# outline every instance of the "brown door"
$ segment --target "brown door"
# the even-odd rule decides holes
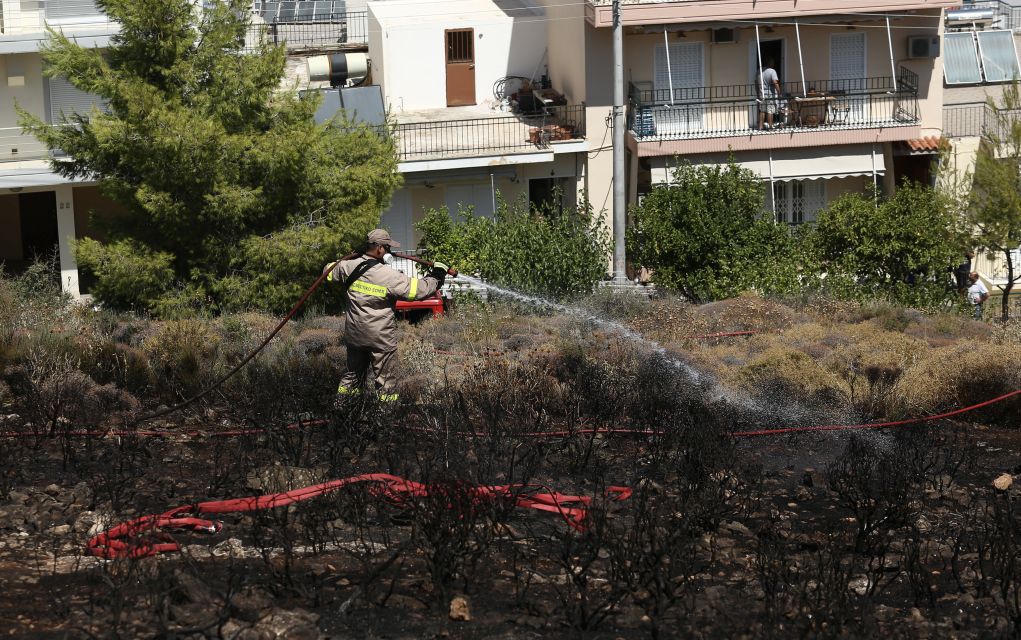
[[[447,105],[452,106],[475,105],[475,80],[474,33],[473,29],[445,30],[446,52],[446,85]]]

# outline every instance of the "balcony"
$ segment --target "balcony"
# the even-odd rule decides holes
[[[0,128],[0,163],[45,159],[51,155],[47,147],[33,136],[23,134],[21,127]]]
[[[368,25],[367,10],[347,11],[344,0],[295,0],[279,2],[255,0],[253,4],[253,29],[261,29],[265,39],[274,44],[285,44],[289,52],[318,51],[334,49],[355,48],[363,49],[368,43]]]
[[[38,39],[44,38],[46,27],[49,26],[63,30],[68,35],[90,35],[98,32],[107,35],[117,31],[110,28],[111,23],[96,5],[95,0],[37,0],[33,2],[0,2],[0,41],[5,41],[10,39],[2,36],[16,36],[28,35]]]
[[[621,12],[623,25],[630,26],[749,19],[753,20],[771,18],[789,19],[795,16],[802,18],[831,15],[872,13],[884,14],[889,12],[939,10],[961,4],[960,0],[772,0],[766,3],[759,0],[621,0]],[[588,0],[585,5],[586,20],[596,28],[613,27],[612,0]]]
[[[585,110],[584,106],[569,105],[565,106],[548,106],[532,113],[496,112],[478,107],[462,107],[404,112],[396,117],[397,123],[393,129],[401,162],[475,158],[567,150],[570,143],[584,140],[584,120]]]
[[[759,111],[768,104],[759,98],[759,87],[753,84],[724,86],[680,88],[653,90],[649,83],[630,83],[628,129],[640,155],[661,155],[665,153],[723,151],[742,148],[757,149],[785,146],[805,146],[873,141],[855,133],[867,130],[906,128],[917,129],[920,123],[917,76],[903,68],[899,77],[878,77],[855,80],[829,80],[788,83],[782,86],[783,96],[776,99],[771,108],[775,111],[772,128],[758,130]],[[662,143],[669,141],[701,141],[682,149],[672,146],[656,153],[648,143]],[[914,136],[903,132],[891,134],[897,139]]]

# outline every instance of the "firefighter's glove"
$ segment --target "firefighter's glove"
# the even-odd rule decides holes
[[[438,286],[442,286],[444,284],[449,268],[446,264],[439,262],[434,262],[433,267],[429,275],[438,281]]]

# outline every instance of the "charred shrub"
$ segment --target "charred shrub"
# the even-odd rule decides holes
[[[626,589],[630,597],[648,616],[652,638],[660,638],[665,629],[676,626],[693,613],[701,582],[699,575],[708,568],[711,559],[698,551],[704,530],[697,516],[686,510],[689,500],[686,496],[676,495],[652,482],[644,482],[623,508],[622,519],[628,522],[616,527],[606,540],[611,568],[611,579]]]
[[[851,436],[844,451],[827,469],[827,478],[830,489],[836,494],[838,503],[853,514],[856,528],[855,545],[858,551],[869,551],[877,553],[886,548],[894,531],[914,521],[918,506],[913,500],[924,477],[903,463],[903,449],[897,446],[885,451],[875,443],[858,436]]]

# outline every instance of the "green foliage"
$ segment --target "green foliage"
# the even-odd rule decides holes
[[[92,292],[95,297],[116,308],[129,309],[136,306],[142,309],[150,308],[170,286],[174,285],[173,256],[167,252],[156,252],[132,239],[118,240],[105,244],[90,238],[83,238],[77,242],[75,252],[80,265],[95,275],[96,283]]]
[[[1005,322],[1009,320],[1009,294],[1017,280],[1021,279],[1021,265],[1015,263],[1011,250],[1021,245],[1021,191],[1018,187],[1021,182],[1021,117],[1021,97],[1016,83],[1006,86],[999,104],[990,100],[987,111],[993,115],[992,126],[986,126],[976,158],[974,173],[974,188],[970,191],[966,211],[967,219],[973,228],[974,240],[979,247],[1003,256],[1006,262],[1008,279],[1001,302],[1001,319]]]
[[[786,228],[775,224],[764,212],[762,183],[748,170],[731,163],[723,167],[695,166],[685,163],[675,169],[671,186],[657,186],[633,212],[633,224],[628,235],[628,254],[633,263],[653,270],[653,278],[657,284],[680,291],[692,301],[702,302],[730,297],[752,288],[767,293],[786,293],[797,286],[797,271],[801,261],[796,240]]]
[[[946,269],[957,262],[960,254],[960,239],[955,233],[955,216],[949,201],[940,193],[926,186],[904,182],[893,197],[879,201],[871,194],[848,193],[838,198],[818,215],[815,228],[806,238],[807,247],[820,262],[826,277],[819,280],[819,286],[833,296],[855,299],[877,297],[886,298],[902,304],[927,306],[942,303],[954,296]]]
[[[375,224],[400,180],[392,140],[369,128],[342,122],[317,126],[313,119],[318,100],[279,90],[284,68],[284,48],[262,45],[254,52],[243,52],[251,4],[243,0],[220,0],[200,16],[192,0],[103,0],[102,9],[122,27],[106,51],[84,48],[52,29],[43,52],[47,75],[64,75],[77,87],[107,99],[110,112],[74,115],[56,128],[21,110],[22,128],[69,156],[52,161],[55,170],[66,177],[98,176],[102,192],[123,206],[127,213],[108,223],[109,244],[83,244],[83,263],[89,268],[98,264],[96,298],[107,305],[153,311],[212,305],[219,310],[252,307],[281,311],[341,248],[355,244]],[[140,280],[133,268],[154,256],[174,274]]]
[[[595,284],[606,274],[609,245],[607,232],[588,208],[542,212],[531,210],[523,199],[513,204],[501,202],[493,219],[473,216],[471,211],[460,211],[456,223],[446,209],[432,210],[415,226],[423,233],[422,245],[432,255],[467,273],[476,272],[489,281],[524,292],[536,293],[562,299],[591,292]]]

